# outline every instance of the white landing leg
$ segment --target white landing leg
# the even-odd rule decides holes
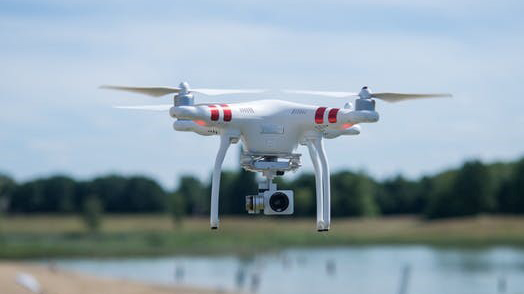
[[[317,217],[317,230],[322,232],[325,228],[324,213],[323,197],[322,180],[322,171],[320,168],[319,157],[317,151],[314,146],[312,140],[306,140],[307,147],[314,167],[315,173],[316,195],[317,212],[316,210]]]
[[[322,171],[323,199],[324,212],[323,213],[325,224],[324,231],[329,230],[330,226],[330,210],[331,206],[330,201],[330,175],[329,166],[324,146],[322,139],[312,141],[314,142],[315,148],[318,153],[320,161]]]
[[[216,158],[213,172],[212,177],[211,201],[210,214],[210,223],[211,229],[217,229],[219,224],[218,212],[219,210],[219,193],[221,172],[221,168],[227,151],[231,143],[231,138],[227,135],[222,135],[220,139],[220,147],[217,154]]]

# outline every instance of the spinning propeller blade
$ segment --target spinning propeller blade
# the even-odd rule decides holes
[[[184,91],[193,92],[202,94],[210,96],[220,95],[235,94],[248,94],[261,93],[267,91],[263,89],[210,89],[206,88],[194,89],[167,87],[135,87],[121,86],[107,85],[103,85],[99,87],[102,89],[107,89],[125,91],[138,93],[147,95],[155,97],[160,97],[168,94],[177,93]]]
[[[217,95],[238,94],[253,94],[266,92],[268,90],[262,89],[214,89],[200,88],[198,89],[191,89],[190,92],[195,92],[206,95],[211,96]]]
[[[418,94],[412,93],[414,94],[398,93],[388,93],[384,92],[386,93],[372,93],[370,97],[380,99],[387,102],[397,102],[405,100],[421,99],[426,98],[435,98],[452,97],[452,95],[448,93],[438,93],[422,94]]]
[[[341,98],[345,97],[358,96],[358,93],[348,92],[342,92],[324,91],[320,91],[300,90],[283,90],[283,92],[293,94],[298,94],[315,95],[331,97]]]
[[[114,108],[121,109],[143,110],[154,111],[168,111],[174,105],[170,104],[164,104],[162,105],[148,105],[128,106],[114,106]]]
[[[181,91],[179,88],[165,87],[135,87],[121,86],[107,85],[103,85],[98,88],[105,89],[118,90],[122,91],[133,92],[147,95],[155,97],[158,97],[173,93],[177,93]]]
[[[365,99],[374,98],[383,100],[387,102],[397,102],[405,100],[421,99],[426,98],[452,97],[452,95],[448,93],[430,93],[426,94],[414,93],[406,94],[408,93],[389,93],[391,92],[373,93],[371,92],[368,87],[363,87],[359,93],[347,92],[320,91],[298,90],[284,90],[285,93],[298,94],[317,95],[322,96],[342,98],[349,97],[359,97]]]

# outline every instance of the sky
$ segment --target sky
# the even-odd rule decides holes
[[[449,92],[455,96],[451,99],[437,99],[390,104],[378,102],[379,123],[362,125],[362,134],[325,141],[332,171],[348,169],[365,171],[380,179],[401,174],[413,178],[460,166],[465,160],[478,159],[488,162],[514,160],[524,155],[524,121],[521,85],[524,79],[524,1],[410,1],[404,0],[250,1],[240,0],[218,1],[76,1],[54,0],[47,1],[1,0],[0,8],[0,170],[20,181],[56,174],[66,174],[82,179],[113,173],[128,175],[143,174],[154,178],[167,188],[175,188],[179,175],[190,174],[208,180],[219,142],[218,138],[172,131],[173,119],[166,113],[113,109],[114,105],[166,104],[172,101],[170,97],[155,99],[130,93],[99,90],[98,86],[104,84],[147,86],[175,86],[184,80],[196,88],[265,88],[275,90],[263,95],[216,97],[196,96],[196,102],[222,101],[233,102],[270,98],[334,107],[344,106],[345,99],[280,94],[277,89],[357,91],[365,84],[376,92]],[[233,145],[223,166],[227,169],[238,169],[238,146]],[[299,146],[303,165],[300,172],[313,170],[306,149]]]

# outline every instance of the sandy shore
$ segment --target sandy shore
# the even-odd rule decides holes
[[[180,294],[184,293],[193,294],[199,294],[218,293],[214,291],[207,290],[182,287],[173,287],[149,285],[130,281],[95,277],[42,266],[25,263],[11,262],[0,262],[0,294],[29,294],[33,292],[17,283],[17,278],[20,279],[20,273],[29,274],[35,278],[41,286],[42,293],[49,294],[155,294]]]

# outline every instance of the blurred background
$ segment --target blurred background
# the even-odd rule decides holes
[[[5,1],[0,1],[0,215],[0,285],[12,293],[40,292],[53,293],[162,293],[247,292],[270,293],[524,293],[524,119],[520,87],[524,73],[523,4],[518,1],[358,1],[77,1]],[[183,80],[195,87],[222,88],[270,88],[271,93],[220,97],[218,101],[235,102],[267,98],[338,107],[349,101],[344,99],[282,94],[279,89],[357,91],[365,84],[375,91],[420,92],[450,92],[454,98],[376,105],[382,121],[362,126],[361,135],[325,141],[332,171],[332,230],[324,235],[315,232],[315,185],[310,160],[304,155],[300,172],[279,178],[279,188],[295,190],[295,216],[274,218],[246,215],[243,197],[257,192],[257,175],[239,169],[239,149],[232,148],[226,158],[220,193],[221,229],[211,233],[208,223],[211,169],[218,146],[217,138],[173,131],[169,114],[113,109],[114,105],[169,104],[170,98],[155,101],[139,95],[98,90],[101,84],[177,86]],[[126,279],[130,289],[87,280],[86,276]],[[74,280],[62,276],[69,271],[84,273]],[[197,103],[209,101],[208,97],[196,96]],[[27,287],[29,278],[39,287]],[[168,288],[147,288],[144,283]]]

